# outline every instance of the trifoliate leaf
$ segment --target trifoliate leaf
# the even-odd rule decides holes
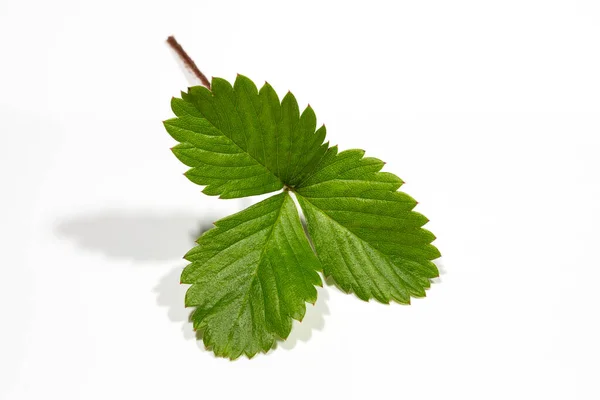
[[[186,296],[186,306],[197,307],[191,316],[195,328],[203,330],[203,340],[217,355],[232,358],[245,354],[249,357],[271,348],[277,338],[287,338],[294,319],[301,320],[305,312],[305,303],[316,301],[315,285],[321,285],[317,270],[332,277],[343,290],[354,293],[363,300],[376,299],[381,302],[410,303],[410,297],[423,297],[431,279],[438,276],[438,269],[432,261],[441,255],[431,243],[436,237],[422,226],[429,220],[413,210],[417,203],[408,195],[398,191],[403,182],[395,175],[381,171],[384,163],[378,159],[365,157],[362,150],[339,151],[325,143],[325,126],[316,130],[316,116],[309,106],[301,114],[294,96],[290,92],[280,102],[272,87],[266,83],[259,91],[249,79],[239,75],[233,86],[223,79],[213,78],[211,88],[193,87],[179,99],[172,99],[172,108],[177,117],[164,122],[166,129],[180,144],[173,148],[175,155],[185,164],[192,167],[186,174],[190,180],[205,187],[206,194],[232,198],[262,194],[285,188],[283,192],[216,223],[216,227],[206,232],[185,258],[191,262],[182,273],[182,282],[191,284]],[[312,248],[302,228],[298,213],[289,192],[295,193],[306,217]]]
[[[283,192],[215,223],[216,227],[204,233],[198,241],[198,245],[184,257],[191,262],[182,273],[182,283],[192,284],[186,295],[186,306],[196,307],[192,319],[195,329],[203,329],[203,338],[205,345],[221,356],[236,358],[243,354],[251,357],[260,351],[268,351],[273,345],[276,338],[288,338],[292,324],[292,319],[301,320],[305,313],[305,302],[315,303],[317,296],[315,285],[321,285],[321,280],[317,272],[321,267],[306,238],[296,208],[289,194]]]
[[[428,220],[422,215],[412,210],[417,203],[409,196],[396,190],[404,183],[394,174],[379,172],[385,163],[375,158],[363,158],[364,150],[349,150],[337,154],[337,148],[332,146],[312,174],[296,187],[296,193],[307,220],[308,230],[326,275],[333,277],[340,287],[347,291],[352,291],[360,298],[366,300],[373,298],[385,303],[394,300],[401,303],[410,303],[410,297],[423,297],[430,284],[430,278],[438,277],[438,270],[431,260],[438,258],[440,253],[431,243],[436,237],[422,227]]]
[[[195,183],[206,186],[204,193],[229,198],[243,197],[271,192],[280,189],[286,184],[291,186],[303,179],[325,153],[327,145],[323,143],[325,136],[324,125],[315,132],[316,118],[310,105],[300,115],[297,101],[289,91],[281,102],[272,87],[267,83],[258,91],[253,82],[239,74],[233,87],[224,79],[212,78],[212,92],[203,87],[190,87],[187,93],[182,93],[182,99],[173,98],[171,106],[178,118],[165,121],[166,129],[180,144],[173,148],[175,155],[186,165],[192,167],[185,175]]]

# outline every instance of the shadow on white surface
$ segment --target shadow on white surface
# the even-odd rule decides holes
[[[444,265],[443,257],[437,259],[433,261],[434,263],[437,267],[439,272],[439,276],[435,278],[434,278],[430,281],[434,284],[439,284],[443,281],[442,277],[447,274],[447,272]]]
[[[164,211],[148,212],[125,210],[106,210],[91,214],[76,216],[59,223],[55,228],[55,232],[61,237],[72,240],[83,249],[100,252],[111,258],[126,258],[138,261],[162,261],[180,259],[193,245],[194,240],[204,231],[212,226],[212,222],[218,218],[211,216],[205,216],[200,218],[194,214],[177,211],[164,213]]]
[[[201,339],[201,335],[196,335],[189,319],[192,309],[184,307],[185,292],[189,286],[180,284],[180,275],[183,268],[179,267],[175,267],[168,272],[159,282],[154,291],[157,295],[157,304],[162,307],[166,307],[169,320],[177,324],[181,325],[181,331],[185,340],[198,339],[197,344],[200,349],[207,352]],[[284,341],[278,341],[275,348],[282,348],[288,350],[292,349],[300,342],[306,342],[310,340],[314,331],[319,331],[323,330],[325,323],[325,315],[329,314],[327,303],[329,296],[327,292],[327,288],[318,288],[318,299],[314,306],[310,304],[306,304],[306,313],[302,322],[295,321],[289,337]]]
[[[436,266],[437,266],[440,276],[443,275],[445,275],[447,272],[444,265],[443,258],[439,258],[433,261]]]
[[[306,304],[306,313],[302,321],[303,322],[295,321],[294,322],[291,333],[285,341],[278,341],[277,346],[287,350],[291,350],[300,342],[308,342],[312,336],[314,331],[323,331],[325,324],[325,315],[329,315],[329,310],[327,304],[329,297],[328,289],[324,287],[322,288],[317,288],[318,292],[318,297],[314,306],[310,304]]]
[[[181,329],[183,336],[187,341],[195,338],[195,334],[192,325],[189,321],[189,317],[192,309],[184,307],[185,294],[189,285],[180,284],[180,277],[183,267],[177,267],[172,269],[165,275],[161,278],[158,284],[153,290],[157,295],[157,304],[161,307],[166,307],[168,320],[181,325]]]
[[[109,257],[132,259],[138,261],[162,261],[180,259],[193,246],[194,242],[203,232],[212,227],[212,221],[219,218],[211,214],[200,218],[196,215],[179,212],[166,213],[162,212],[153,213],[123,210],[106,210],[91,214],[76,216],[59,223],[55,228],[56,235],[73,241],[80,247],[87,250],[100,252]],[[181,332],[185,340],[199,339],[197,343],[199,348],[206,352],[200,336],[194,331],[189,319],[192,309],[184,307],[185,292],[189,286],[180,284],[181,267],[174,267],[165,275],[160,280],[153,290],[157,297],[157,305],[166,308],[169,320],[181,326]],[[307,304],[305,317],[302,322],[295,321],[289,337],[284,341],[278,341],[274,348],[292,349],[300,342],[307,342],[312,337],[313,331],[321,331],[325,324],[325,315],[329,314],[327,303],[329,296],[326,288],[318,288],[318,298],[315,305]]]

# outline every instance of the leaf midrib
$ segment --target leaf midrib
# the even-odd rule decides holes
[[[279,177],[266,165],[261,162],[256,158],[246,149],[241,146],[237,142],[227,135],[218,127],[211,121],[207,117],[202,116],[203,120],[204,119],[219,132],[220,132],[222,136],[227,138],[229,140],[244,153],[253,159],[257,164],[261,166],[267,171],[278,181],[283,185],[286,183]],[[246,133],[244,130],[244,138]],[[237,106],[236,111],[237,113]],[[201,112],[200,110],[197,111]]]
[[[297,192],[296,195],[304,199],[322,214],[353,236],[358,239],[362,246],[367,246],[384,257],[392,265],[398,269],[400,269],[396,264],[391,258],[390,256],[384,253],[380,250],[373,246],[367,241],[362,238],[350,230],[335,219],[329,215],[328,215],[326,211],[322,209],[310,201],[309,198],[299,195]],[[410,286],[403,277],[399,275],[395,268],[391,270],[405,285]],[[382,277],[390,283],[392,288],[397,289],[394,283],[389,280],[386,275],[378,271]],[[377,263],[372,262],[373,266],[377,266]],[[357,280],[352,273],[355,282]],[[373,282],[376,283],[376,280],[373,279]],[[410,296],[409,301],[410,303]]]
[[[300,195],[296,191],[295,195],[301,197],[309,203],[322,214],[332,221],[337,225],[341,227],[359,240],[363,243],[367,245],[375,251],[385,257],[392,265],[396,265],[392,260],[390,256],[380,250],[372,245],[367,241],[359,236],[351,230],[349,229],[334,218],[330,216],[327,212],[309,200],[311,198]],[[340,211],[346,211],[344,210],[337,210]],[[407,247],[413,247],[412,245]]]
[[[238,324],[239,320],[249,298],[254,280],[257,278],[257,274],[265,253],[267,247],[273,235],[274,227],[278,223],[281,216],[281,212],[284,206],[287,199],[284,197],[275,220],[271,228],[269,235],[265,241],[262,251],[256,264],[256,268],[252,274],[252,278],[248,286],[248,289],[243,299],[237,316],[234,324],[232,325],[234,326]],[[230,344],[234,331],[232,330],[228,336],[227,343],[226,347]],[[263,294],[263,309],[266,310],[266,301]],[[287,197],[287,194],[283,195]],[[280,296],[280,293],[277,294]],[[261,289],[262,291],[262,284]]]

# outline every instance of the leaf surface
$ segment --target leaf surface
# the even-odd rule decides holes
[[[266,82],[259,92],[253,81],[239,74],[232,87],[225,79],[213,78],[211,91],[203,87],[192,87],[178,99],[172,99],[171,107],[177,117],[164,122],[166,129],[180,144],[171,149],[183,163],[192,168],[185,174],[192,182],[206,186],[204,193],[211,195],[219,195],[223,198],[234,198],[262,194],[281,189],[285,183],[292,187],[305,177],[325,153],[328,145],[323,143],[325,136],[325,126],[316,130],[316,117],[310,105],[301,114],[295,97],[289,91],[281,102],[272,87]]]
[[[438,276],[437,267],[430,261],[440,257],[439,251],[430,243],[436,238],[433,234],[422,227],[429,220],[413,210],[417,202],[408,195],[396,190],[404,183],[397,176],[380,171],[384,163],[376,158],[364,158],[363,150],[350,150],[338,153],[336,147],[331,147],[313,173],[297,185],[296,194],[307,220],[308,230],[326,276],[332,276],[342,289],[353,292],[364,301],[373,298],[385,303],[394,300],[400,303],[410,303],[410,297],[423,297],[430,284],[430,279]]]
[[[246,77],[238,75],[233,86],[221,78],[213,78],[211,91],[201,87],[193,87],[171,103],[176,118],[165,121],[167,132],[180,143],[172,149],[174,154],[191,169],[185,174],[191,181],[204,186],[204,193],[225,198],[235,198],[267,193],[285,188],[283,192],[215,223],[215,227],[202,235],[197,245],[184,257],[191,262],[182,273],[182,283],[191,284],[186,295],[186,306],[196,307],[191,317],[195,329],[203,331],[203,342],[218,355],[234,359],[245,353],[248,357],[270,350],[278,337],[284,339],[290,334],[293,319],[302,320],[307,302],[315,303],[317,294],[315,286],[322,284],[318,271],[332,277],[342,290],[354,293],[363,300],[375,299],[384,303],[392,301],[409,304],[411,297],[423,297],[433,278],[439,274],[433,261],[441,255],[432,243],[436,236],[422,227],[429,221],[414,209],[417,203],[412,197],[398,190],[404,182],[395,175],[381,170],[384,164],[381,160],[364,156],[364,150],[350,150],[341,152],[325,143],[325,126],[316,129],[316,117],[309,105],[301,114],[295,98],[290,92],[281,100],[267,82],[260,90]],[[306,218],[309,238],[303,230],[297,210],[289,192],[295,193]]]
[[[292,325],[292,319],[301,320],[305,313],[305,302],[315,303],[317,296],[315,286],[322,284],[317,271],[321,270],[319,261],[313,252],[303,231],[296,207],[289,194],[283,192],[215,223],[215,227],[202,235],[198,241],[198,245],[184,257],[191,262],[182,272],[182,283],[192,284],[186,295],[186,306],[197,307],[191,317],[195,329],[202,329],[204,343],[218,355],[234,359],[245,353],[250,358],[260,351],[268,351],[273,345],[276,338],[288,338]]]

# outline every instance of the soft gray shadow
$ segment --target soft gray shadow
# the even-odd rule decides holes
[[[154,291],[157,295],[157,304],[162,307],[166,307],[168,320],[181,326],[181,332],[185,340],[189,340],[196,339],[198,347],[203,351],[207,351],[202,341],[201,333],[194,332],[192,323],[188,320],[193,309],[184,307],[185,294],[189,285],[184,285],[180,284],[180,277],[183,267],[177,267],[170,270],[159,282]],[[280,347],[288,350],[294,348],[298,342],[306,342],[311,338],[314,331],[320,331],[324,328],[325,320],[324,316],[329,314],[327,303],[329,296],[326,288],[317,288],[318,292],[318,298],[315,305],[309,304],[306,305],[306,313],[302,322],[294,321],[291,333],[286,341],[278,341],[276,347]]]
[[[190,340],[195,338],[195,334],[192,323],[188,321],[192,309],[184,307],[185,294],[189,285],[180,284],[180,277],[183,267],[178,267],[170,270],[159,282],[154,291],[157,295],[157,304],[161,307],[167,308],[167,316],[171,322],[181,325],[181,331],[185,340]]]
[[[442,276],[446,274],[447,272],[444,266],[443,259],[444,258],[439,258],[433,261],[433,262],[437,267],[439,272],[439,276],[435,278],[431,279],[431,283],[438,284],[442,282]]]
[[[161,211],[105,210],[98,212],[71,217],[61,222],[54,228],[58,236],[71,240],[84,249],[100,252],[111,258],[124,258],[142,261],[160,261],[180,259],[193,245],[194,240],[204,231],[212,226],[212,222],[218,219],[218,216],[210,215],[199,216],[190,212],[178,211],[167,212]]]
[[[439,258],[433,261],[433,262],[437,267],[439,271],[440,275],[445,275],[447,272],[444,265],[443,258]]]
[[[278,341],[277,346],[287,350],[293,349],[299,342],[306,342],[310,340],[314,331],[322,331],[325,325],[325,315],[329,315],[329,310],[327,304],[329,298],[328,289],[324,287],[317,287],[318,297],[316,302],[314,305],[308,304],[306,306],[306,313],[302,321],[294,321],[291,333],[285,341]]]

